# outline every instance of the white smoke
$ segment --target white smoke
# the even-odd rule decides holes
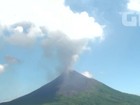
[[[8,43],[13,45],[17,45],[23,47],[32,46],[35,42],[37,37],[42,37],[42,33],[40,28],[37,27],[31,23],[27,22],[19,22],[21,23],[16,23],[12,25],[7,26],[3,26],[3,34],[4,40]],[[4,30],[5,31],[7,32],[5,36]],[[8,36],[7,34],[8,32]]]
[[[16,0],[8,1],[10,0],[4,0],[2,4],[0,1],[0,11],[1,15],[0,19],[2,24],[0,28],[0,37],[2,37],[4,41],[4,43],[6,43],[22,47],[35,45],[34,44],[39,38],[39,40],[42,45],[41,47],[43,48],[46,59],[56,59],[57,62],[56,69],[60,71],[68,70],[73,69],[73,66],[77,60],[80,54],[87,48],[88,42],[90,40],[94,40],[97,38],[102,39],[103,37],[103,26],[95,21],[94,17],[90,17],[87,12],[84,11],[80,13],[73,12],[69,7],[65,5],[65,1],[63,0],[41,0],[37,1],[31,0],[26,0],[22,1]],[[10,4],[7,9],[7,6],[6,8],[7,3]],[[30,21],[28,22],[19,22],[21,21]],[[13,11],[11,12],[9,14],[9,11]],[[16,7],[15,5],[16,2]],[[2,11],[4,10],[5,12]]]
[[[68,70],[72,70],[73,68],[74,63],[76,62],[78,58],[80,53],[85,49],[87,42],[87,40],[73,40],[68,37],[64,34],[60,32],[57,32],[53,33],[49,33],[47,38],[43,40],[43,47],[45,52],[45,56],[48,58],[53,59],[54,56],[56,58],[58,63],[57,70],[61,71]]]
[[[73,12],[69,7],[65,5],[65,1],[63,0],[41,0],[37,1],[31,0],[26,0],[22,1],[16,0],[8,1],[10,0],[5,0],[2,2],[0,2],[0,12],[1,14],[0,21],[2,24],[9,25],[14,24],[21,21],[28,21],[33,23],[38,27],[42,26],[46,27],[49,31],[60,31],[68,36],[70,37],[68,38],[77,39],[87,38],[89,39],[97,37],[103,37],[103,29],[102,25],[101,25],[95,21],[94,17],[90,17],[88,13],[84,11],[80,13]],[[15,29],[22,31],[22,27],[18,28]],[[7,9],[7,3],[10,4]],[[8,12],[11,11],[13,12]],[[15,5],[16,3],[16,7]]]

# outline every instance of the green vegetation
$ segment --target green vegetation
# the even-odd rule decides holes
[[[99,95],[95,96],[94,94],[90,94],[86,95],[88,94],[84,95],[85,94],[81,95],[80,95],[72,97],[60,97],[56,100],[53,102],[49,102],[45,104],[42,105],[139,105],[140,103],[140,98],[139,98],[136,96],[121,96],[116,98],[116,97],[109,95],[111,96],[101,96]]]
[[[10,102],[2,103],[0,105],[140,105],[140,96],[132,95],[120,92],[111,88],[100,82],[94,79],[89,79],[78,73],[74,71],[67,74],[65,74],[65,73],[61,75],[53,81],[48,84],[47,84],[33,92],[29,94],[22,97],[16,99]]]
[[[45,104],[42,105],[140,105],[140,98],[139,96],[131,95],[123,93],[120,92],[112,89],[104,85],[102,85],[102,90],[100,87],[100,90],[96,91],[90,91],[86,92],[73,96],[66,96],[68,97],[62,96],[56,97],[54,101],[49,102]]]

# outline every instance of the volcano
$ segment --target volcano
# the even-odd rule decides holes
[[[32,92],[31,93],[16,99],[9,102],[1,103],[0,105],[140,105],[140,98],[139,96],[127,94],[113,89],[102,83],[94,79],[91,79],[86,77],[75,71],[68,71],[61,74],[61,75],[51,82]]]

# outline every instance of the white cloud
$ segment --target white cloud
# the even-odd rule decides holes
[[[140,0],[129,0],[128,4],[127,5],[127,6],[129,10],[133,10],[139,12],[140,12]]]
[[[6,0],[2,0],[4,1],[0,1],[0,19],[1,23],[5,25],[9,25],[13,24],[17,22],[24,21],[28,21],[34,23],[37,27],[41,26],[45,26],[48,30],[49,31],[60,31],[68,36],[73,39],[83,39],[81,38],[93,39],[98,37],[102,38],[103,36],[103,28],[100,24],[96,22],[94,18],[89,16],[87,12],[78,13],[74,13],[69,7],[64,5],[64,0],[41,0],[37,1],[33,0],[22,0],[24,1],[18,0],[10,0],[12,1]],[[22,27],[17,27],[16,30],[20,32],[22,32]]]
[[[15,32],[16,31],[20,33],[24,32],[23,31],[23,27],[22,26],[18,26],[15,28]]]
[[[54,51],[55,48],[58,51],[55,53],[59,58],[61,62],[59,63],[63,65],[63,61],[64,62],[66,66],[59,66],[60,68],[67,69],[71,68],[78,58],[82,51],[86,50],[84,49],[90,49],[87,47],[89,39],[93,40],[97,38],[102,39],[103,37],[103,28],[105,27],[95,21],[94,17],[90,17],[88,13],[86,12],[77,13],[72,11],[69,7],[65,5],[64,0],[32,0],[23,0],[25,1],[17,0],[8,1],[10,0],[3,0],[5,1],[0,1],[0,21],[2,25],[2,27],[0,31],[3,30],[2,33],[4,37],[4,42],[2,43],[9,43],[14,45],[27,46],[33,45],[36,40],[37,37],[46,35],[46,37],[41,38],[37,41],[41,41],[38,43],[44,43],[46,56],[50,52]],[[51,33],[55,33],[58,35],[53,34]],[[46,45],[51,45],[51,48],[50,46]],[[45,48],[49,48],[49,50],[47,49]],[[58,36],[61,35],[63,36]]]
[[[16,23],[12,25],[3,27],[1,30],[2,31],[7,31],[8,33],[8,35],[4,34],[3,33],[4,39],[5,41],[9,43],[14,45],[27,46],[33,45],[37,37],[39,37],[43,36],[43,34],[41,28],[36,27],[36,26],[29,22],[19,22],[21,23]]]
[[[90,72],[86,71],[81,74],[89,78],[92,78],[93,76]]]
[[[24,35],[19,34],[21,35],[18,34],[13,35],[11,36],[6,38],[6,41],[10,43],[10,44],[24,46],[29,46],[33,44],[34,42],[34,38],[30,38]]]
[[[0,65],[0,73],[4,72],[5,66],[1,64]]]

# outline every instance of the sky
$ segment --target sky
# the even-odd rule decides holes
[[[4,0],[0,2],[0,102],[9,101],[16,98],[29,93],[37,89],[47,83],[51,81],[63,72],[66,71],[75,70],[88,77],[96,79],[113,88],[120,91],[132,94],[140,95],[140,81],[139,77],[140,71],[140,40],[140,22],[139,18],[140,10],[140,0],[118,0],[116,1],[108,0],[64,0],[12,0]]]

